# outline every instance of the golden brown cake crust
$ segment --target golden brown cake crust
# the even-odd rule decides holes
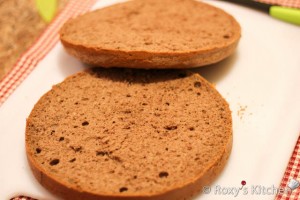
[[[63,82],[55,86],[38,101],[27,120],[26,133],[26,150],[29,163],[37,180],[50,191],[66,199],[99,199],[103,200],[120,199],[141,199],[178,200],[189,199],[212,181],[220,172],[228,159],[232,145],[232,130],[231,113],[228,105],[218,92],[206,81],[200,75],[179,70],[169,71],[106,69],[94,69],[93,71],[78,73],[68,78]]]
[[[131,1],[124,3],[118,4],[91,12],[67,22],[60,31],[60,38],[67,52],[83,61],[83,62],[97,66],[108,67],[155,68],[188,68],[202,66],[218,62],[231,55],[234,51],[240,38],[241,32],[238,22],[230,15],[220,9],[204,3],[191,0],[145,0],[141,1]]]

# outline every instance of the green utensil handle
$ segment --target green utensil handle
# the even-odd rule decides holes
[[[291,23],[298,25],[300,25],[300,9],[290,8],[278,6],[271,6],[271,7],[269,11],[270,15],[275,18]]]
[[[45,22],[50,23],[54,17],[56,13],[57,9],[57,4],[58,4],[57,0],[35,0],[36,6],[39,13],[42,18]]]

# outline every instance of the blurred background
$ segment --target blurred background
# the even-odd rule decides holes
[[[26,51],[30,46],[38,37],[41,33],[46,27],[48,23],[41,17],[37,8],[35,0],[0,0],[0,31],[1,35],[0,40],[0,81],[3,77],[13,66],[22,53]],[[57,8],[56,15],[61,10],[62,10],[69,0],[57,0]]]

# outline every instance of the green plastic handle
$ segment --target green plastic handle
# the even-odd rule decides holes
[[[57,9],[57,0],[35,0],[38,11],[43,20],[48,23],[53,19],[56,13]]]
[[[270,15],[275,18],[291,23],[298,25],[300,25],[300,9],[292,8],[283,7],[279,6],[271,6],[270,10],[269,11]]]

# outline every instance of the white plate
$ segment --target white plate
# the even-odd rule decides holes
[[[211,187],[211,193],[200,195],[197,199],[274,199],[275,191],[264,195],[260,194],[256,186],[255,194],[251,194],[251,187],[259,185],[266,188],[273,187],[278,187],[299,134],[300,130],[300,87],[300,28],[296,26],[276,20],[261,12],[228,3],[216,1],[207,1],[207,2],[222,8],[232,14],[240,23],[242,27],[242,37],[238,48],[235,54],[221,63],[199,69],[200,73],[210,81],[216,84],[217,88],[229,103],[232,111],[233,121],[234,140],[232,154],[225,169]],[[49,200],[57,198],[41,187],[33,177],[26,160],[24,139],[25,121],[34,105],[43,94],[51,89],[52,85],[60,82],[66,77],[85,68],[80,62],[65,53],[59,42],[55,47],[38,65],[35,69],[0,108],[0,199],[6,199],[18,194],[29,195],[36,198]],[[247,182],[246,187],[234,198],[230,188],[240,188],[242,179]],[[116,0],[100,0],[94,8],[101,7],[117,2]],[[246,188],[248,193],[244,195]],[[216,191],[223,194],[216,194]]]

